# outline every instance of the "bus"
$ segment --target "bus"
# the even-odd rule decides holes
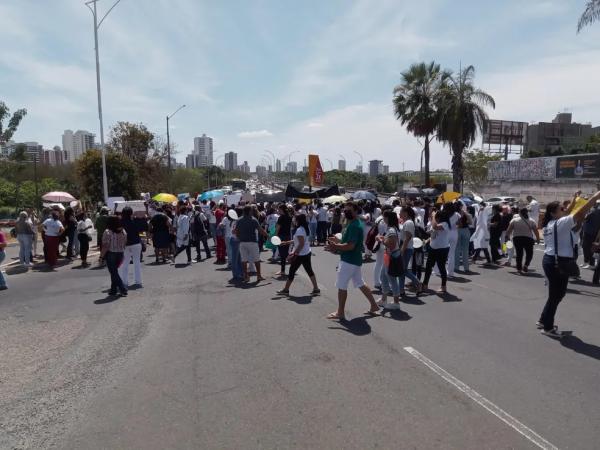
[[[239,190],[243,191],[246,191],[247,189],[246,181],[241,179],[235,179],[231,180],[231,186],[233,191]]]

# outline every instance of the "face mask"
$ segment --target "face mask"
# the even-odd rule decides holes
[[[353,213],[349,211],[344,211],[344,217],[345,215],[346,219],[351,220],[354,218]]]

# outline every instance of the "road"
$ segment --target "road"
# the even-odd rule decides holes
[[[450,297],[431,295],[417,299],[410,294],[400,313],[370,319],[362,315],[367,305],[356,290],[350,293],[347,323],[330,322],[324,318],[336,305],[335,277],[336,257],[317,248],[313,260],[323,293],[318,297],[309,297],[310,285],[305,275],[297,278],[290,299],[274,295],[282,283],[270,277],[265,283],[243,287],[229,285],[229,272],[209,261],[192,265],[156,266],[147,261],[144,270],[144,288],[113,302],[105,297],[109,282],[106,269],[78,269],[77,264],[60,267],[57,271],[10,274],[10,289],[0,293],[0,448],[122,449],[273,448],[451,448],[455,449],[516,448],[597,448],[600,437],[600,329],[596,326],[600,305],[599,289],[588,284],[593,272],[584,270],[582,283],[572,284],[567,298],[558,311],[558,324],[574,334],[560,341],[540,335],[534,326],[545,298],[544,281],[538,271],[521,278],[514,269],[474,267],[478,274],[449,283]],[[542,254],[537,250],[533,266],[538,270]],[[267,274],[275,273],[277,266],[267,265]],[[364,265],[367,274],[374,266]]]

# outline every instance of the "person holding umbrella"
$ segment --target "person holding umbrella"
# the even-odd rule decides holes
[[[59,242],[60,236],[65,232],[63,225],[59,219],[60,216],[58,211],[53,210],[50,217],[43,222],[44,238],[47,254],[47,260],[48,266],[52,269],[56,266],[59,248]]]

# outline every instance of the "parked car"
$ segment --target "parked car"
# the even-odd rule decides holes
[[[498,204],[507,203],[511,205],[518,203],[518,199],[508,196],[499,196],[497,197],[492,197],[485,200],[487,204],[494,205]]]
[[[5,228],[10,228],[15,227],[16,223],[16,219],[12,218],[0,218],[0,227]]]

